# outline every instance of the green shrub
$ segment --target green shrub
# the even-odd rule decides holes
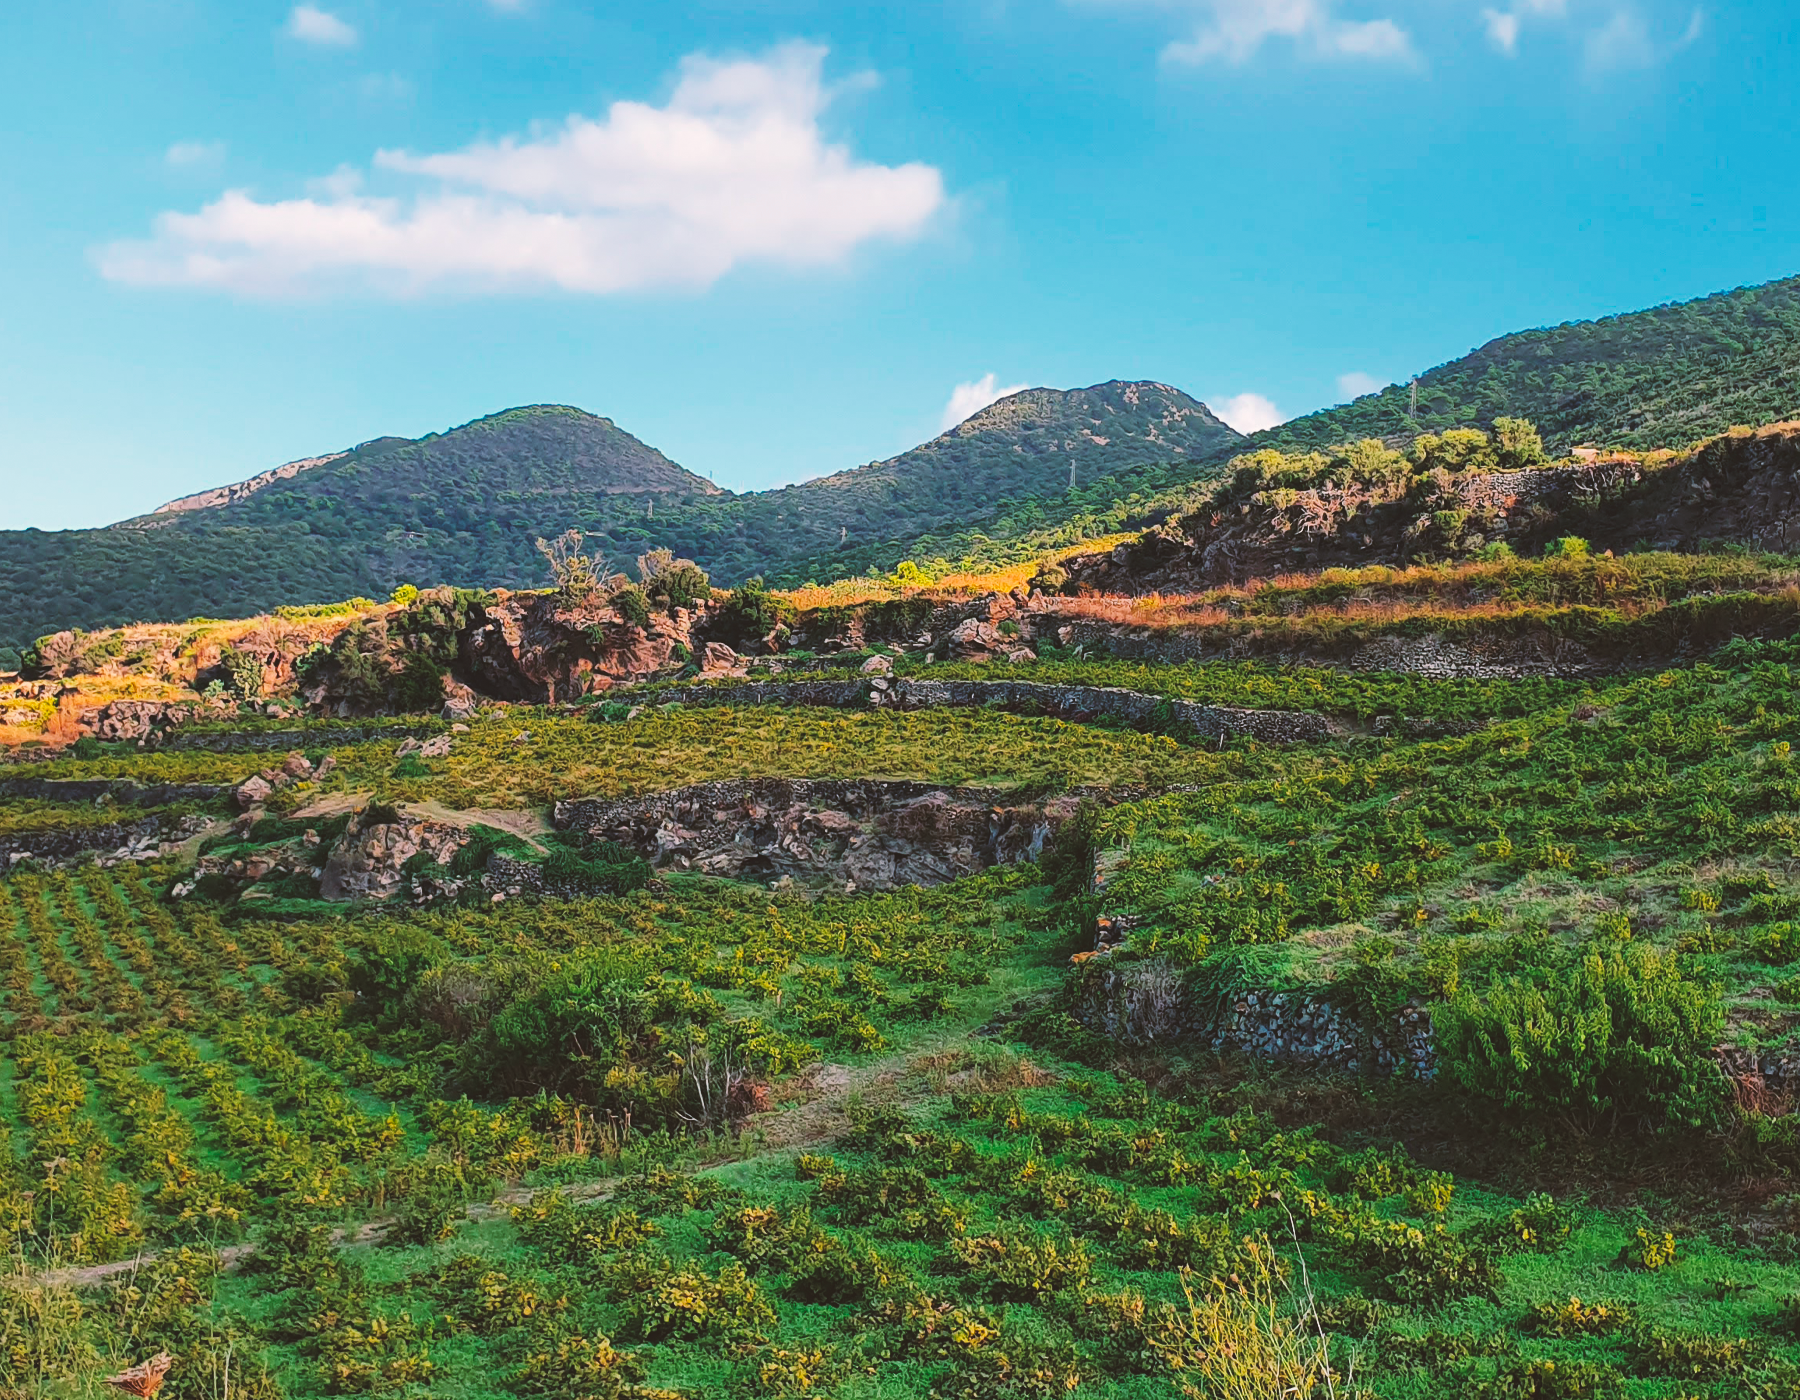
[[[593,894],[620,895],[644,887],[651,878],[649,862],[615,842],[596,842],[580,851],[561,846],[552,849],[543,862],[543,871],[546,882],[574,887]]]
[[[952,1251],[962,1261],[972,1279],[996,1297],[1028,1301],[1067,1288],[1078,1288],[1086,1284],[1092,1270],[1092,1260],[1084,1243],[1066,1236],[1059,1239],[1040,1235],[1015,1226],[1006,1226],[990,1234],[953,1240]]]
[[[441,666],[431,658],[418,653],[410,653],[405,656],[392,683],[391,691],[393,706],[398,712],[419,713],[438,710],[444,703],[445,692]]]
[[[692,1265],[678,1265],[669,1260],[629,1255],[610,1268],[606,1282],[632,1336],[651,1341],[709,1336],[761,1339],[776,1320],[775,1310],[741,1263],[732,1262],[713,1274]]]
[[[725,641],[738,647],[758,642],[771,634],[792,615],[792,606],[768,589],[760,577],[752,577],[735,588],[718,611],[716,627]]]
[[[622,621],[641,628],[648,626],[651,619],[650,601],[643,588],[628,584],[614,590],[610,597],[610,602],[616,616]]]
[[[600,1208],[574,1206],[559,1190],[535,1195],[529,1204],[512,1208],[511,1219],[521,1238],[552,1261],[563,1264],[595,1264],[611,1256],[635,1250],[662,1233],[658,1226],[642,1219],[636,1211],[615,1206]]]
[[[263,694],[263,665],[256,656],[227,645],[221,652],[220,664],[224,671],[227,687],[232,695],[240,701],[256,700]]]
[[[1630,1330],[1635,1323],[1631,1310],[1622,1304],[1586,1303],[1578,1297],[1571,1296],[1565,1303],[1539,1303],[1534,1306],[1527,1320],[1531,1330],[1540,1335],[1561,1338],[1580,1336],[1607,1336]]]
[[[1478,1222],[1470,1227],[1468,1234],[1486,1247],[1502,1253],[1531,1252],[1549,1254],[1561,1249],[1569,1240],[1574,1224],[1574,1213],[1566,1207],[1559,1205],[1547,1193],[1535,1193],[1528,1197],[1524,1205],[1503,1216]]]
[[[1629,944],[1591,952],[1573,966],[1505,980],[1482,991],[1466,989],[1433,1011],[1440,1054],[1447,1072],[1466,1088],[1518,1112],[1556,1115],[1573,1124],[1591,1128],[1608,1117],[1697,1124],[1708,1118],[1722,1099],[1723,1081],[1707,1056],[1723,1025],[1717,989],[1686,976],[1674,956]]]
[[[1763,1359],[1764,1349],[1756,1340],[1695,1333],[1673,1332],[1659,1327],[1641,1328],[1633,1338],[1633,1361],[1640,1374],[1709,1380],[1740,1376]]]
[[[1493,1380],[1475,1388],[1473,1394],[1481,1400],[1622,1400],[1625,1393],[1622,1375],[1613,1368],[1589,1362],[1515,1359],[1502,1364]]]

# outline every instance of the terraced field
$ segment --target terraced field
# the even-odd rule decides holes
[[[1799,1145],[1784,1068],[1800,1017],[1795,667],[1771,646],[1656,675],[1600,681],[1462,681],[1246,666],[1150,666],[1075,658],[979,672],[1333,716],[1331,737],[1291,746],[991,711],[668,706],[657,691],[576,709],[489,709],[433,756],[299,724],[306,771],[240,820],[226,797],[119,811],[213,823],[136,861],[23,860],[0,883],[0,1108],[8,1133],[0,1214],[13,1265],[0,1287],[0,1390],[35,1396],[100,1395],[102,1376],[166,1350],[168,1395],[523,1397],[1263,1397],[1777,1397],[1800,1393]],[[857,890],[707,878],[640,851],[604,850],[542,820],[556,800],[647,794],[725,777],[910,778],[1006,803],[1079,789],[1087,796],[1035,855],[931,887]],[[1277,992],[1326,1004],[1360,1035],[1413,1007],[1434,1035],[1431,1077],[1258,1059],[1218,1038],[1231,1007]],[[235,784],[270,766],[269,752],[231,746],[229,725],[212,750],[98,745],[5,770],[6,780]],[[388,904],[326,903],[311,875],[332,849],[411,814],[473,832],[454,860],[410,859]],[[0,802],[0,833],[86,828],[114,809],[43,792]],[[499,860],[599,880],[614,892],[571,899],[505,894]],[[1168,1034],[1122,1034],[1095,1010],[1107,996],[1157,998]]]

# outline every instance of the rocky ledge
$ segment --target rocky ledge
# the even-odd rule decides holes
[[[715,782],[637,798],[612,801],[589,799],[556,804],[555,826],[616,842],[648,858],[654,867],[778,884],[788,881],[866,891],[943,884],[991,866],[1037,860],[1047,842],[1077,813],[1080,797],[1072,794],[1024,803],[992,790],[948,788],[915,782],[762,779]]]

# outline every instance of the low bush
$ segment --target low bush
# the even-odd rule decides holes
[[[1483,990],[1466,989],[1433,1011],[1444,1068],[1464,1087],[1519,1113],[1554,1115],[1585,1130],[1620,1119],[1695,1125],[1707,1120],[1721,1104],[1725,1085],[1707,1055],[1724,1023],[1716,987],[1689,978],[1674,957],[1643,945],[1629,944],[1591,951],[1571,967],[1548,969],[1535,976],[1509,978]]]

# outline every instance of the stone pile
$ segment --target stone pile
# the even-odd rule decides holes
[[[370,807],[358,812],[333,848],[321,874],[320,897],[327,900],[388,900],[407,889],[406,862],[422,852],[434,863],[445,866],[469,840],[468,832],[459,826],[422,817],[403,810],[394,813],[391,820],[374,821],[377,809]]]

